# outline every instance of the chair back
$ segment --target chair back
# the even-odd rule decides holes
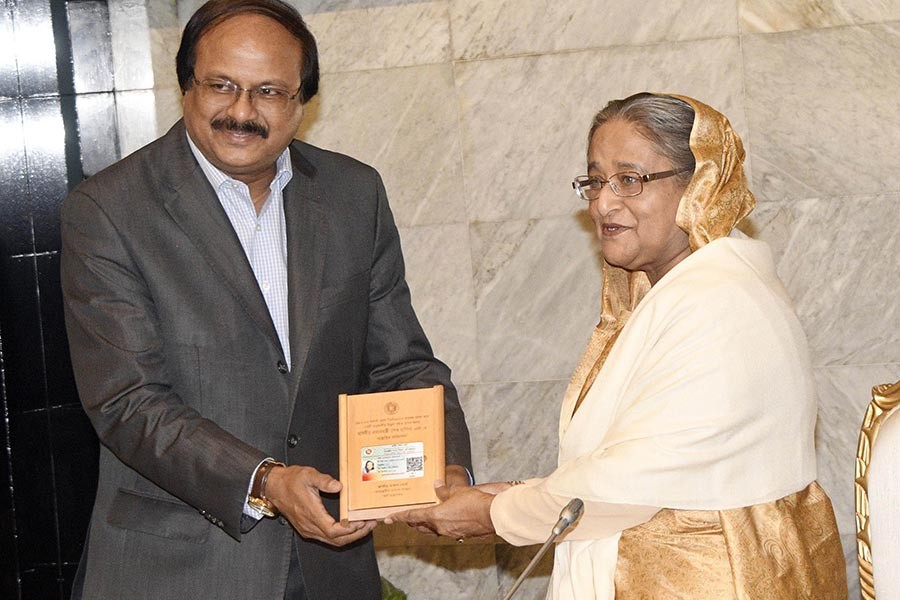
[[[857,543],[861,596],[863,600],[875,600],[876,591],[882,600],[900,599],[900,415],[900,382],[873,387],[872,400],[865,414],[860,433],[857,453],[855,486]]]

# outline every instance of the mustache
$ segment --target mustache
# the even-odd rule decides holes
[[[259,135],[262,139],[267,139],[269,135],[269,130],[263,125],[255,121],[248,121],[240,122],[232,117],[224,117],[226,118],[216,119],[211,122],[211,127],[216,130],[223,131],[230,131],[238,133],[246,133]]]

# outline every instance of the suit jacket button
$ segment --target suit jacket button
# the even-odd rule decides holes
[[[292,433],[288,436],[287,441],[287,445],[291,448],[295,448],[299,443],[299,437],[295,434]]]
[[[289,524],[286,518],[282,516],[279,516],[278,519],[279,524],[283,525],[281,526],[286,526]]]
[[[284,361],[279,360],[277,364],[277,368],[278,370],[281,374],[285,374],[288,372],[288,368]]]

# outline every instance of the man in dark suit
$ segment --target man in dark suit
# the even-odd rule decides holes
[[[373,169],[350,158],[294,141],[305,103],[318,91],[316,43],[297,12],[278,0],[213,0],[198,10],[185,29],[176,64],[184,98],[184,118],[163,137],[79,185],[64,202],[62,214],[62,275],[69,340],[81,399],[102,443],[97,498],[73,596],[89,598],[380,599],[379,577],[370,535],[375,522],[336,523],[338,482],[337,395],[444,384],[448,484],[469,484],[469,435],[447,367],[435,359],[411,306],[398,236],[380,178]]]

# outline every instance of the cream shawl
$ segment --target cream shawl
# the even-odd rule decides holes
[[[643,273],[630,273],[604,265],[603,315],[569,388],[561,410],[559,468],[547,478],[531,480],[496,496],[490,512],[498,534],[514,545],[542,542],[567,499],[580,496],[586,503],[584,516],[557,546],[549,597],[556,599],[614,598],[614,575],[620,531],[648,520],[660,508],[723,510],[772,501],[801,490],[816,478],[813,432],[817,404],[805,337],[764,243],[725,237],[755,203],[743,180],[741,143],[723,116],[698,102],[682,97],[694,107],[696,116],[690,144],[698,165],[679,207],[677,223],[690,234],[693,252],[650,289]],[[584,399],[573,416],[573,410],[580,396]]]

